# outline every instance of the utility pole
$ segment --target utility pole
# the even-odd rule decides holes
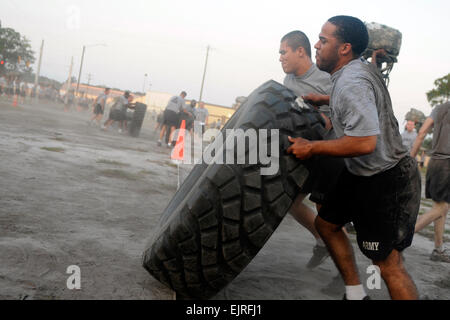
[[[148,74],[146,74],[148,73],[144,74],[144,78],[143,89],[142,91],[145,95],[145,89],[146,81]]]
[[[85,97],[87,97],[88,92],[90,84],[90,82],[92,78],[91,76],[92,76],[89,72],[88,77],[88,81],[86,90],[85,95]]]
[[[82,70],[83,65],[84,57],[86,46],[83,46],[82,55],[80,66],[79,75],[78,75],[76,91],[75,92],[75,97],[78,93],[78,92],[80,81]]]
[[[68,100],[68,94],[71,88],[72,73],[73,63],[73,57],[72,55],[71,62],[69,72],[69,77],[68,77],[66,93],[65,98],[65,103],[67,106]]]
[[[202,97],[204,84],[205,77],[207,66],[209,53],[210,47],[208,44],[207,49],[206,58],[205,63],[203,75],[201,87],[199,100],[197,101],[202,101]]]
[[[35,101],[37,101],[38,96],[37,87],[38,85],[40,72],[42,60],[43,50],[44,44],[44,40],[42,40],[40,51],[39,59],[38,64],[37,70],[35,76],[34,91],[35,89]]]

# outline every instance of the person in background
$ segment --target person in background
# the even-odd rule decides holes
[[[406,150],[410,151],[417,137],[417,134],[415,130],[415,125],[414,121],[408,120],[405,127],[405,131],[402,134],[402,139],[403,145],[408,149]]]
[[[195,117],[194,126],[200,126],[201,130],[201,134],[203,135],[205,131],[205,126],[207,125],[208,121],[209,113],[205,106],[204,102],[200,101],[199,104],[199,106],[196,111]]]
[[[109,126],[113,124],[116,120],[120,123],[119,128],[119,133],[122,133],[126,128],[126,113],[128,108],[128,104],[132,102],[133,98],[129,91],[125,91],[123,95],[118,97],[111,108],[108,120],[102,125],[101,130],[107,130]]]
[[[434,237],[435,247],[430,256],[430,260],[450,263],[450,255],[444,247],[444,233],[447,214],[449,209],[450,197],[450,102],[436,106],[435,107],[420,129],[416,139],[410,152],[411,157],[416,156],[426,136],[434,126],[431,156],[427,169],[425,191],[426,198],[432,199],[433,205],[431,209],[419,217],[415,226],[415,232],[420,231],[432,222],[434,222]]]
[[[108,96],[110,92],[110,88],[105,88],[104,92],[99,95],[94,101],[94,105],[93,114],[88,124],[92,124],[95,119],[99,127],[101,125],[101,121],[103,117],[106,103]]]
[[[184,109],[185,105],[185,99],[187,95],[186,91],[182,91],[179,96],[173,96],[169,101],[164,111],[164,120],[157,143],[158,146],[161,146],[164,135],[167,130],[166,142],[168,147],[172,147],[171,142],[173,138],[173,134],[175,130],[180,124],[180,120],[179,113]]]

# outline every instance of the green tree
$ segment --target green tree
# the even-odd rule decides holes
[[[431,90],[426,93],[428,102],[430,103],[433,108],[436,105],[444,103],[449,101],[450,93],[450,73],[445,76],[434,81],[435,88]]]
[[[0,56],[5,63],[0,66],[0,74],[11,73],[9,72],[20,73],[27,73],[32,71],[30,65],[35,62],[34,52],[31,48],[30,41],[24,36],[23,36],[18,32],[11,28],[0,28]]]

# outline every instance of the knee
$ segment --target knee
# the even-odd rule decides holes
[[[319,216],[316,216],[314,223],[316,229],[322,237],[325,237],[341,230],[340,226],[330,223],[326,221]]]
[[[443,216],[444,218],[447,214],[449,207],[449,203],[445,202],[441,202],[440,204],[442,205]]]
[[[398,277],[400,273],[402,275],[405,271],[402,260],[401,253],[394,250],[390,255],[389,257],[382,261],[373,261],[374,264],[379,267],[382,278],[385,279],[391,277]]]

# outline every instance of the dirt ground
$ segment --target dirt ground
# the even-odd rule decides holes
[[[177,189],[177,168],[169,161],[169,149],[156,146],[153,120],[146,118],[139,139],[120,134],[113,128],[103,133],[98,127],[86,124],[91,114],[87,112],[64,112],[61,105],[43,102],[12,107],[11,102],[0,97],[0,299],[173,299],[173,293],[148,274],[141,265],[141,256],[162,212]],[[314,238],[288,215],[265,246],[245,270],[213,299],[341,299],[344,288],[331,259],[310,272],[305,266],[312,253]],[[429,261],[429,255],[433,247],[432,230],[430,226],[422,233],[416,235],[412,246],[405,251],[406,265],[416,284],[423,299],[450,299],[450,264]],[[79,265],[81,272],[81,290],[68,290],[66,283],[69,276],[66,271],[70,265]],[[354,235],[351,235],[361,276],[365,283],[370,274],[365,272],[370,263],[358,250]],[[389,299],[383,282],[380,289],[367,290],[373,299]],[[423,201],[421,212],[431,205],[429,201]],[[189,168],[183,168],[184,177]],[[449,236],[447,227],[446,241]]]

